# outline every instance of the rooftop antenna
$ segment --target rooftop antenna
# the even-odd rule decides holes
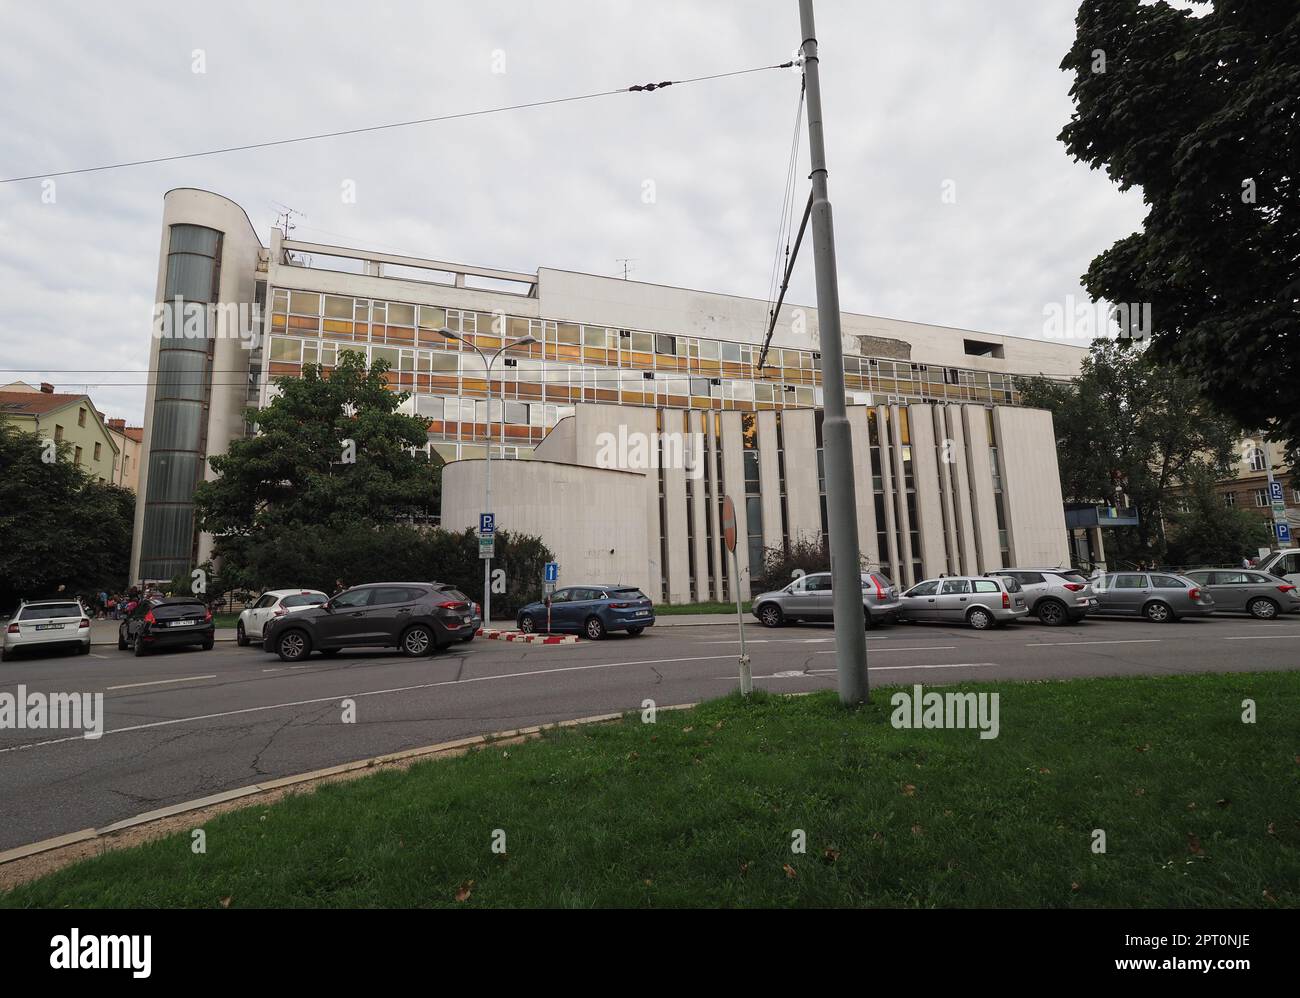
[[[622,279],[626,281],[630,270],[629,264],[636,261],[639,258],[616,258],[616,262],[622,264]]]
[[[285,239],[290,239],[295,228],[294,216],[300,216],[305,217],[305,213],[277,201],[270,202],[277,208],[277,219],[276,224],[281,230]],[[299,259],[292,252],[286,251],[285,256],[286,262],[291,264],[300,263]]]

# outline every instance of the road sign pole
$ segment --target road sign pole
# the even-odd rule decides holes
[[[740,644],[740,686],[742,695],[749,696],[752,692],[752,678],[750,666],[750,660],[746,650],[744,620],[740,595],[738,561],[734,545],[731,551],[732,564],[732,576],[734,582],[738,620]]]

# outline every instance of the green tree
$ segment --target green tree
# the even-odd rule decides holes
[[[1213,477],[1199,473],[1189,484],[1189,488],[1183,499],[1183,508],[1169,515],[1169,541],[1167,562],[1172,565],[1187,567],[1210,565],[1237,565],[1244,556],[1253,556],[1260,547],[1269,547],[1272,542],[1272,530],[1260,517],[1245,510],[1227,506],[1221,494],[1215,491]]]
[[[1119,557],[1125,560],[1165,558],[1164,521],[1169,511],[1170,490],[1204,476],[1226,476],[1241,429],[1206,400],[1195,381],[1156,366],[1147,349],[1123,341],[1096,340],[1082,364],[1079,376],[1066,383],[1036,377],[1019,381],[1024,404],[1053,411],[1063,496],[1067,502],[1131,505],[1139,514],[1139,526],[1113,531]]]
[[[280,394],[265,408],[246,412],[258,432],[232,443],[226,453],[209,459],[217,478],[199,484],[194,496],[200,528],[217,535],[215,551],[228,582],[253,587],[263,582],[251,568],[264,565],[265,549],[314,530],[323,535],[361,533],[399,522],[422,522],[438,510],[441,460],[425,455],[428,420],[397,411],[410,395],[391,391],[385,382],[386,362],[377,362],[367,369],[364,357],[355,351],[343,351],[336,368],[327,371],[316,365],[305,365],[301,376],[276,379]]]
[[[1209,398],[1244,426],[1267,430],[1273,438],[1289,440],[1288,460],[1300,469],[1300,409],[1294,404],[1300,377],[1300,7],[1296,3],[1217,0],[1204,13],[1136,0],[1083,0],[1076,18],[1077,37],[1061,68],[1074,73],[1075,113],[1059,137],[1072,157],[1104,170],[1122,189],[1139,188],[1149,209],[1141,231],[1121,239],[1094,259],[1082,281],[1092,297],[1115,303],[1151,303],[1154,358],[1190,377]]]
[[[129,490],[99,481],[71,461],[70,444],[49,445],[41,438],[0,420],[0,609],[11,609],[19,599],[52,596],[62,584],[64,594],[94,597],[100,592],[124,589],[128,580],[135,497]]]

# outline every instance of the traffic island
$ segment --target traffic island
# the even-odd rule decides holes
[[[515,630],[504,630],[480,628],[475,634],[488,639],[548,645],[557,644],[572,644],[577,643],[579,639],[576,635],[567,635],[545,634],[535,632],[527,633]]]
[[[533,741],[483,742],[456,758],[425,762],[234,810],[203,821],[207,852],[194,853],[192,827],[134,848],[115,850],[0,894],[0,907],[685,907],[756,906],[1270,908],[1300,906],[1300,833],[1294,806],[1297,771],[1294,718],[1300,714],[1300,683],[1292,672],[961,684],[920,692],[915,686],[876,689],[870,706],[844,710],[834,694],[732,696],[680,711],[647,704],[619,719],[544,732]],[[948,722],[947,704],[960,695],[988,702],[961,727]]]

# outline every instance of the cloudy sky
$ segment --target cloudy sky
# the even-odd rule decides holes
[[[60,178],[50,200],[39,180],[0,185],[0,380],[53,381],[62,392],[88,390],[107,415],[141,420],[163,193],[180,185],[214,190],[244,206],[265,243],[282,204],[298,210],[297,237],[530,272],[541,265],[614,276],[629,257],[632,279],[766,298],[799,83],[795,71],[777,70],[698,84],[296,145]],[[0,140],[0,177],[39,174],[750,68],[789,60],[800,42],[796,0],[636,3],[624,0],[343,3],[24,3],[0,0],[0,87],[6,96]],[[1093,255],[1140,225],[1142,201],[1068,158],[1055,137],[1070,116],[1069,78],[1056,67],[1073,40],[1073,0],[818,0],[827,144],[843,306],[846,310],[1024,336],[1042,336],[1045,306],[1084,297],[1078,281]],[[813,303],[811,254],[803,255],[790,299]],[[797,200],[807,197],[805,136]],[[355,184],[355,204],[341,197],[346,181]]]

